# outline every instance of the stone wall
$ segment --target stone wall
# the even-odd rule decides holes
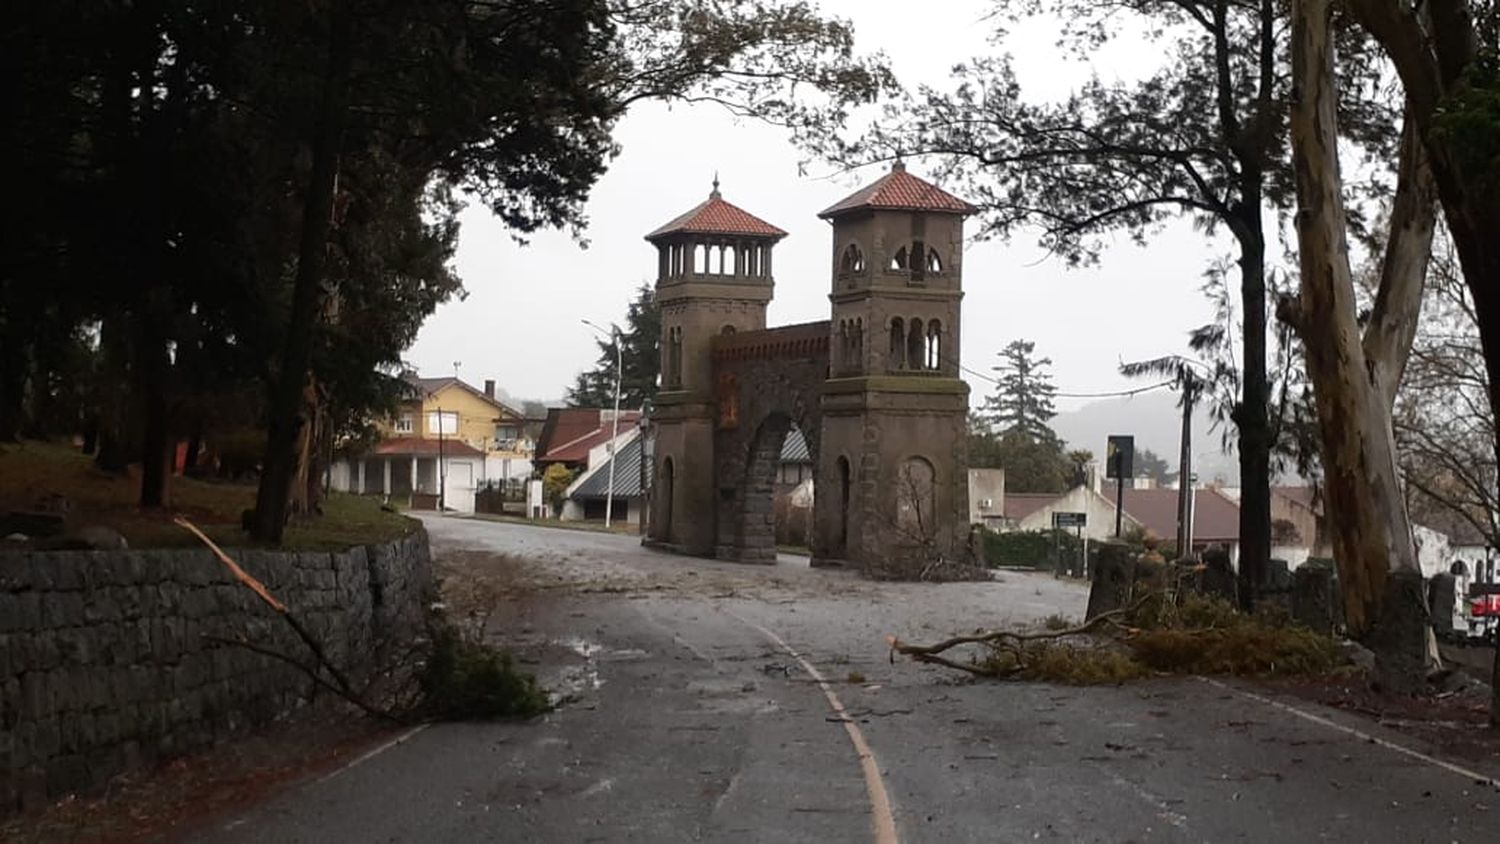
[[[118,774],[209,745],[291,713],[315,698],[314,685],[298,668],[215,638],[241,638],[303,659],[309,654],[290,628],[206,550],[100,552],[0,552],[0,813],[38,806],[63,795],[97,789]],[[331,659],[356,676],[368,670],[382,643],[414,632],[429,599],[431,577],[427,536],[421,529],[400,541],[335,552],[230,551],[231,556],[298,615],[325,646]]]

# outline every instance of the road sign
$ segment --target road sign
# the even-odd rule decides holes
[[[1106,469],[1106,477],[1112,479],[1124,479],[1133,477],[1133,436],[1127,435],[1110,435],[1108,439]]]
[[[1054,512],[1052,515],[1052,523],[1054,528],[1079,528],[1087,526],[1087,514],[1083,512]]]

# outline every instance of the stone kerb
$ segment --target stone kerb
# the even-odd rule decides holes
[[[224,641],[239,638],[300,658],[306,651],[287,626],[204,549],[157,551],[0,553],[0,815],[69,794],[99,789],[115,775],[205,746],[290,714],[314,698],[314,684],[294,666]],[[368,669],[374,644],[402,634],[423,618],[431,580],[426,534],[420,531],[397,542],[339,552],[231,551],[237,562],[298,614],[341,668],[357,676]]]

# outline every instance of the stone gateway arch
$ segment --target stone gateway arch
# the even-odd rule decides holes
[[[959,375],[963,223],[974,207],[910,173],[898,161],[886,175],[818,214],[831,224],[831,320],[767,329],[766,308],[773,295],[773,251],[786,232],[725,201],[716,184],[708,199],[645,237],[658,250],[657,300],[661,309],[662,381],[652,414],[654,440],[648,544],[690,554],[766,564],[775,560],[772,490],[783,440],[794,424],[804,434],[815,466],[812,552],[814,565],[849,564],[876,575],[897,575],[936,554],[958,559],[968,555],[966,428],[969,389]]]

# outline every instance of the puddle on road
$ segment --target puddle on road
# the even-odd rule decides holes
[[[542,685],[547,687],[554,706],[561,706],[582,700],[587,693],[598,691],[606,683],[599,670],[600,662],[614,662],[644,659],[649,655],[646,650],[633,648],[612,649],[596,641],[580,637],[548,640],[547,646],[562,649],[582,660],[582,665],[563,665],[556,669],[556,674],[547,678]]]

